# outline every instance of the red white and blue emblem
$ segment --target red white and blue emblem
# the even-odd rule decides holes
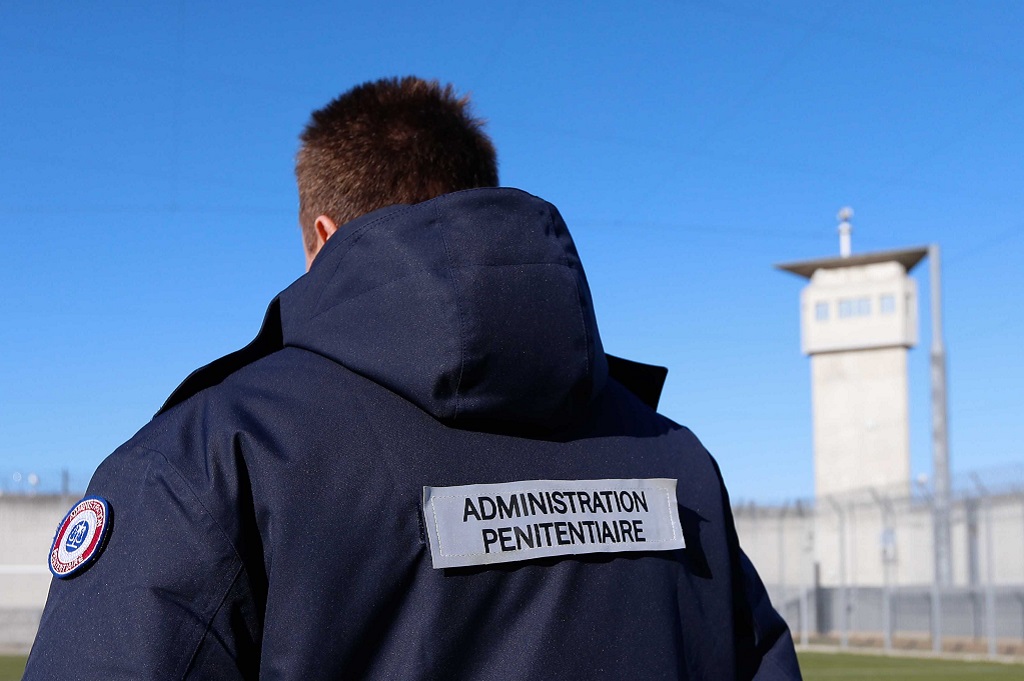
[[[58,527],[49,556],[49,568],[54,576],[61,579],[70,577],[84,570],[95,561],[103,547],[110,529],[110,509],[108,503],[102,498],[93,496],[82,499],[67,514]]]

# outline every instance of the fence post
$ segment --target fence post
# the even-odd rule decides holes
[[[930,605],[931,609],[931,626],[932,648],[933,652],[941,652],[941,590],[938,579],[938,574],[933,574],[933,581],[931,587]]]
[[[800,595],[801,621],[801,644],[805,646],[809,644],[809,592],[812,586],[807,583],[807,574],[806,569],[809,565],[813,576],[814,557],[813,548],[814,535],[813,533],[814,515],[812,511],[810,523],[804,522],[805,539],[803,546],[803,551],[805,558],[805,563],[803,572],[804,577],[801,581],[802,586]],[[799,514],[803,516],[803,509],[798,505],[797,509]]]
[[[882,534],[880,538],[880,552],[882,563],[883,580],[882,609],[883,644],[886,651],[892,650],[891,592],[890,564],[895,553],[895,533],[892,527],[891,503],[873,488],[869,491],[880,509],[882,518]]]
[[[978,491],[983,510],[983,515],[985,542],[985,560],[986,564],[985,575],[985,623],[988,657],[995,657],[997,653],[996,637],[994,579],[993,520],[992,514],[993,496],[982,482],[980,476],[976,473],[972,473],[970,477]]]
[[[785,572],[785,517],[788,509],[788,505],[784,504],[779,513],[777,527],[778,534],[777,537],[779,581],[779,602],[780,600],[783,616],[788,609],[787,596],[787,590]]]
[[[931,628],[932,648],[933,652],[942,652],[942,596],[941,592],[942,568],[940,557],[940,522],[938,505],[935,494],[929,496],[932,526],[933,550],[933,577],[931,587],[930,607],[931,611]]]
[[[995,611],[996,603],[995,599],[993,533],[992,497],[988,496],[984,500],[985,508],[984,519],[985,523],[986,567],[985,605],[986,615],[986,632],[988,643],[988,653],[989,657],[997,656],[996,625]]]
[[[840,647],[844,649],[848,648],[849,620],[849,606],[846,576],[846,524],[845,509],[830,495],[828,500],[837,514],[839,522],[839,566],[840,588]]]

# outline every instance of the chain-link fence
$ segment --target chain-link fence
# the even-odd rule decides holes
[[[950,554],[944,570],[936,549],[937,520],[942,509],[925,483],[893,489],[869,489],[813,500],[771,505],[739,504],[733,509],[742,546],[756,565],[777,609],[783,614],[798,642],[942,651],[972,652],[990,655],[1024,654],[1024,469],[1008,469],[983,475],[973,474],[957,479],[949,506]]]
[[[71,495],[84,492],[92,475],[92,471],[74,470],[67,468],[51,468],[26,467],[10,469],[0,469],[0,495],[23,495],[48,494]]]

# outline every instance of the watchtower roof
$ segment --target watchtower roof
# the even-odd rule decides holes
[[[810,279],[816,270],[823,269],[833,269],[894,261],[899,262],[908,273],[928,254],[928,247],[916,247],[912,248],[858,254],[847,257],[830,257],[796,262],[777,264],[773,266],[777,269],[785,271]]]

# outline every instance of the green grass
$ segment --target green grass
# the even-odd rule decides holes
[[[802,652],[799,656],[802,670],[806,681],[825,681],[833,679],[841,679],[847,681],[867,680],[874,681],[894,681],[940,679],[966,679],[970,681],[994,681],[1011,680],[1020,681],[1024,676],[1024,665],[1001,664],[980,662],[962,662],[943,659],[926,659],[903,657],[886,657],[852,654]],[[25,658],[18,656],[0,656],[0,681],[19,681],[24,670]]]
[[[837,679],[848,681],[864,680],[879,681],[895,681],[937,679],[963,679],[971,681],[993,681],[1010,680],[1019,681],[1024,678],[1024,665],[977,662],[963,662],[944,659],[928,659],[904,657],[886,657],[865,655],[818,652],[800,652],[799,657],[802,671],[806,681],[823,681]]]
[[[19,681],[24,671],[26,661],[26,657],[18,656],[0,656],[0,681]]]

